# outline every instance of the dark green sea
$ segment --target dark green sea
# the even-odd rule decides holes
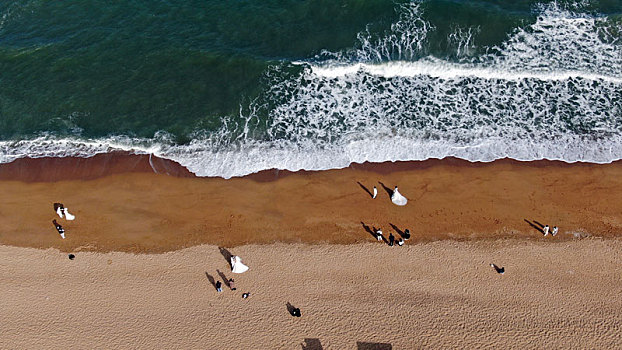
[[[548,1],[506,0],[457,1],[308,0],[60,1],[0,1],[0,163],[27,156],[85,157],[117,149],[153,154],[178,161],[200,176],[238,176],[266,169],[324,169],[344,167],[352,162],[429,159],[453,156],[474,161],[487,161],[507,157],[521,160],[550,159],[604,163],[622,158],[622,0]]]

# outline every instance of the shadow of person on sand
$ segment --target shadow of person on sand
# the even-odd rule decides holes
[[[535,220],[532,221],[537,225],[543,230],[545,226],[546,225],[544,225],[541,223]]]
[[[226,260],[230,268],[232,268],[231,263],[231,257],[233,256],[227,249],[223,247],[219,247],[220,252],[222,255]]]
[[[376,231],[379,230],[375,227],[371,228],[365,224],[361,221],[361,223],[363,227],[374,239],[375,240],[377,240]],[[385,236],[384,237],[384,233],[381,237],[384,242],[388,244],[389,243]]]
[[[366,232],[368,232],[374,239],[374,240],[378,239],[376,238],[375,227],[373,231],[371,228],[361,221],[361,223]]]
[[[217,269],[217,272],[220,277],[223,281],[225,285],[229,288],[231,288],[230,284],[228,279],[224,273]]]
[[[369,194],[370,197],[373,198],[373,195],[369,189],[364,186],[364,185],[357,181],[358,185]]]
[[[379,181],[380,182],[378,182],[387,193],[389,197],[390,198],[391,198],[393,194],[393,190],[388,187],[383,183]]]
[[[500,267],[497,265],[493,263],[490,263],[490,266],[494,268],[495,271],[499,274],[504,274],[505,270],[504,267]]]
[[[389,224],[400,236],[401,237],[405,239],[409,239],[405,237],[404,232],[405,231],[400,230],[397,226],[391,223]]]
[[[205,274],[208,280],[212,285],[214,288],[215,289],[217,290],[216,282],[213,276],[212,276],[207,272],[205,272]]]
[[[530,225],[533,228],[539,232],[543,234],[544,234],[543,228],[544,226],[536,221],[534,219],[534,223],[533,223],[526,219],[523,220]],[[534,224],[535,223],[537,224]]]

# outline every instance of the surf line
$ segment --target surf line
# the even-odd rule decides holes
[[[525,79],[534,79],[548,81],[558,81],[579,78],[590,80],[601,80],[614,83],[622,83],[622,78],[620,77],[589,72],[566,70],[536,71],[524,71],[508,69],[510,67],[496,66],[464,66],[456,64],[431,62],[391,62],[375,64],[360,63],[354,64],[311,64],[303,62],[293,62],[298,65],[308,65],[313,73],[321,77],[335,78],[361,72],[367,73],[371,75],[380,76],[387,78],[398,77],[413,77],[423,75],[444,79],[450,79],[464,77],[474,77],[484,79],[516,80]]]

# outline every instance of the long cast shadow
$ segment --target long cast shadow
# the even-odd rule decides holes
[[[224,273],[217,269],[217,272],[220,277],[223,281],[225,285],[229,288],[231,288],[228,279]]]
[[[219,247],[220,252],[226,260],[230,267],[232,267],[231,264],[231,259],[232,255],[227,249],[223,247]]]
[[[497,265],[493,263],[491,263],[490,266],[494,268],[496,272],[500,274],[504,274],[505,269],[503,268],[505,267],[500,267]]]
[[[376,235],[376,231],[379,230],[375,227],[371,228],[365,224],[361,221],[361,223],[363,227],[374,239],[375,240],[377,240]],[[387,239],[383,234],[381,237],[383,241],[387,244],[389,243]]]
[[[531,227],[535,229],[539,232],[543,234],[544,232],[542,228],[544,226],[540,227],[526,219],[523,220],[531,226]]]
[[[207,272],[205,272],[205,274],[209,282],[211,283],[215,290],[217,290],[216,283],[214,277],[212,276]]]
[[[389,197],[390,198],[391,198],[393,194],[393,190],[388,187],[383,183],[379,181],[380,182],[378,182],[387,193]]]
[[[544,225],[539,222],[535,220],[533,222],[539,226],[543,229],[545,225]]]
[[[371,228],[361,221],[361,223],[364,229],[376,240],[376,236],[375,231],[371,229]]]
[[[390,222],[390,226],[400,235],[400,237],[404,238],[405,237],[404,235],[404,231],[400,230],[397,226],[391,223]]]
[[[364,185],[357,181],[358,185],[369,194],[370,197],[373,198],[373,195],[370,190],[365,187]]]

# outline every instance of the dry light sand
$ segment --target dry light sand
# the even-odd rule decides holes
[[[357,342],[392,344],[378,349],[455,348],[588,349],[615,349],[622,345],[622,260],[622,241],[590,238],[556,243],[507,240],[467,242],[447,241],[392,247],[379,243],[344,245],[325,245],[281,244],[240,246],[229,251],[241,256],[251,268],[247,273],[235,276],[238,290],[216,293],[205,272],[219,280],[218,269],[230,278],[227,262],[216,246],[204,245],[169,253],[149,255],[121,253],[78,252],[73,262],[56,249],[40,249],[0,246],[0,313],[0,349],[52,349],[65,348],[96,349],[319,349],[357,349]],[[302,318],[290,317],[286,307],[288,302],[302,310]],[[490,261],[505,266],[506,274],[498,275],[489,265]],[[240,297],[245,291],[253,293],[247,301]]]

